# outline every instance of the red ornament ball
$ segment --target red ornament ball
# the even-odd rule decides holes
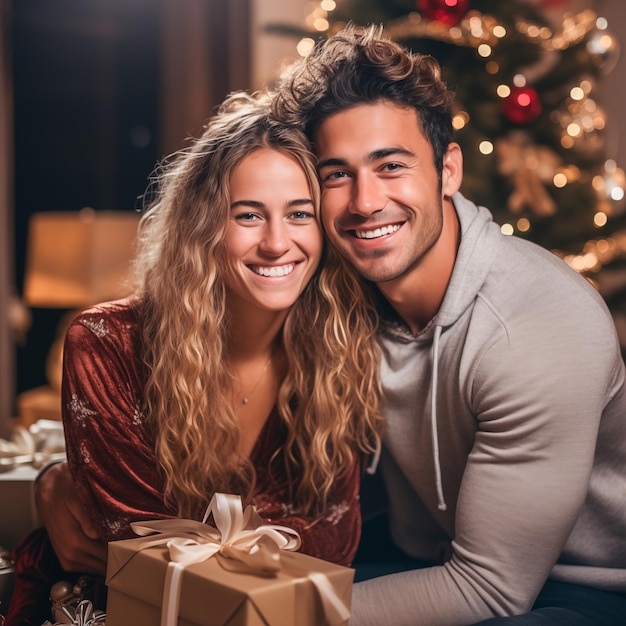
[[[523,87],[517,87],[513,86],[510,93],[502,102],[502,110],[505,117],[514,124],[523,125],[533,122],[540,114],[542,110],[541,102],[537,93],[533,88],[527,86]]]
[[[458,24],[469,10],[470,0],[417,0],[417,8],[423,16],[431,20],[440,22],[448,26],[453,26]]]

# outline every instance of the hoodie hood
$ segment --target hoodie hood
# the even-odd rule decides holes
[[[441,306],[433,321],[435,325],[445,327],[454,324],[465,310],[471,305],[482,286],[492,266],[500,241],[500,227],[493,222],[491,213],[485,208],[476,205],[457,193],[452,198],[460,223],[461,239],[452,275]],[[480,247],[476,246],[480,240]]]

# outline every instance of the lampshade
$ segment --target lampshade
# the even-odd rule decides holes
[[[29,223],[26,265],[24,281],[24,300],[29,306],[42,307],[79,308],[128,295],[132,290],[132,278],[130,263],[133,256],[139,218],[139,213],[128,211],[95,211],[91,208],[74,212],[45,212],[32,214]]]

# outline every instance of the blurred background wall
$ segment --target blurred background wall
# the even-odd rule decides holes
[[[140,208],[150,172],[161,158],[182,146],[188,137],[199,134],[202,124],[228,92],[239,89],[256,89],[273,79],[273,69],[286,54],[294,52],[293,41],[264,33],[263,23],[278,19],[303,20],[302,0],[88,0],[0,0],[0,63],[2,67],[0,101],[0,270],[0,435],[7,417],[15,413],[14,395],[47,383],[45,359],[61,322],[72,304],[21,306],[26,271],[29,220],[35,212],[75,212],[87,207],[99,211],[130,212]]]

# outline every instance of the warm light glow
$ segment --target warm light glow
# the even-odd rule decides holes
[[[477,39],[479,39],[483,36],[483,32],[482,25],[479,20],[477,24],[472,24],[470,28],[470,31],[471,35]]]
[[[493,35],[498,38],[504,38],[506,35],[506,30],[503,26],[499,25],[498,25],[493,28]]]
[[[580,120],[580,122],[585,132],[590,132],[594,130],[595,128],[595,122],[593,117],[589,115],[584,115]]]
[[[548,40],[552,38],[552,31],[549,27],[545,26],[540,29],[539,34],[539,38],[544,40]]]
[[[321,8],[329,12],[334,11],[336,8],[336,2],[333,0],[323,0],[320,4]]]
[[[596,27],[600,30],[606,30],[608,27],[608,22],[606,18],[602,17],[598,17],[596,21]]]
[[[570,90],[570,97],[574,100],[579,101],[583,99],[585,95],[584,90],[580,87],[575,87]]]
[[[314,40],[310,38],[301,39],[296,48],[299,55],[303,57],[307,56],[313,48],[315,44]]]
[[[582,134],[582,130],[579,124],[574,122],[567,125],[567,132],[569,136],[574,137],[578,137]]]
[[[525,86],[527,81],[526,80],[525,76],[521,74],[516,74],[513,78],[513,84],[517,87],[523,87]]]
[[[592,185],[594,189],[598,192],[600,192],[604,189],[605,183],[604,184],[604,179],[601,175],[597,175],[593,177],[592,181]]]
[[[600,211],[595,214],[593,219],[595,227],[600,227],[604,226],[608,222],[608,218],[606,214],[606,213]]]
[[[520,232],[527,232],[530,228],[530,221],[526,218],[520,218],[517,222],[517,227]]]
[[[477,49],[478,54],[482,57],[485,58],[490,56],[492,52],[492,47],[487,44],[481,44]]]
[[[494,61],[490,61],[486,64],[485,68],[488,73],[493,75],[498,73],[499,69],[499,65]]]
[[[598,258],[596,254],[592,252],[589,252],[584,254],[573,257],[570,261],[570,265],[578,272],[582,272],[590,270],[597,266],[598,262]]]
[[[50,308],[84,308],[105,300],[115,299],[127,295],[132,291],[132,259],[140,214],[128,211],[107,211],[85,208],[79,211],[33,213],[29,220],[28,231],[28,244],[24,285],[24,301],[30,306]]]
[[[596,246],[597,250],[600,254],[604,254],[608,252],[610,248],[610,246],[609,242],[605,239],[601,239],[596,242]]]
[[[323,18],[318,18],[313,22],[313,26],[316,30],[320,31],[324,31],[328,29],[329,27],[329,23],[327,19]]]
[[[478,145],[479,152],[484,155],[488,155],[492,153],[494,148],[493,144],[489,141],[485,140],[480,142],[479,147]]]
[[[558,188],[562,188],[566,186],[568,181],[566,176],[564,173],[560,172],[555,174],[553,178],[553,182],[554,186]]]
[[[460,130],[466,126],[469,121],[469,116],[467,112],[461,111],[454,116],[452,122],[453,128],[456,130]]]
[[[503,235],[513,235],[514,233],[514,227],[510,224],[506,223],[501,226],[501,231]]]
[[[496,91],[498,96],[502,98],[506,98],[510,95],[511,91],[510,87],[507,85],[502,84],[497,87]]]
[[[601,37],[600,41],[601,47],[605,50],[610,50],[613,46],[613,39],[611,35],[607,34],[606,34]]]

